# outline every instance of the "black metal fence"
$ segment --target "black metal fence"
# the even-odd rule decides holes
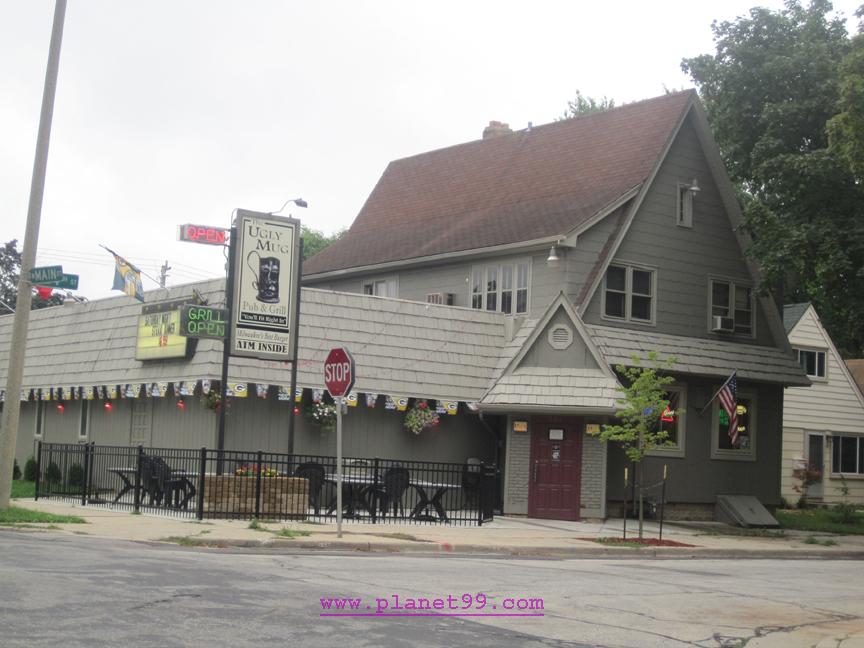
[[[72,500],[87,506],[100,506],[201,519],[211,518],[335,521],[337,505],[337,466],[335,457],[276,453],[162,448],[44,443],[38,443],[36,497]],[[497,480],[495,466],[479,463],[424,462],[375,458],[343,458],[342,498],[343,520],[370,523],[420,523],[481,524],[492,520]]]

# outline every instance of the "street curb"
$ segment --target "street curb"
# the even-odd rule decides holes
[[[409,542],[387,543],[348,540],[344,541],[288,539],[277,538],[262,540],[249,540],[208,538],[195,547],[218,549],[235,547],[240,548],[270,550],[300,550],[357,553],[457,555],[474,555],[520,557],[539,557],[599,559],[719,559],[824,560],[864,560],[864,550],[843,550],[839,551],[755,549],[737,550],[696,547],[639,547],[635,548],[536,546],[517,547],[513,546],[468,544],[458,545],[434,542]]]

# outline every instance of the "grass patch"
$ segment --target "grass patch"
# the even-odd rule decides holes
[[[787,537],[784,529],[753,528],[725,526],[723,527],[708,527],[704,528],[700,527],[699,535],[731,536],[748,537],[754,537],[778,539],[782,539]]]
[[[51,523],[55,524],[66,523],[85,523],[84,519],[76,516],[66,515],[59,515],[17,507],[11,506],[5,510],[0,510],[0,525],[6,526],[39,523]]]
[[[411,534],[400,532],[394,532],[390,533],[372,534],[378,537],[389,538],[400,540],[416,542],[430,542],[432,541],[422,540]]]
[[[836,541],[830,538],[826,539],[819,539],[814,536],[808,536],[804,541],[805,544],[817,545],[826,546],[833,546],[838,545]]]
[[[26,498],[31,499],[35,499],[35,482],[19,480],[13,480],[11,487],[11,498],[16,499]]]
[[[253,518],[250,522],[247,528],[253,530],[265,532],[269,532],[270,530],[263,526],[259,520]]]
[[[284,528],[273,533],[278,537],[287,538],[292,538],[309,536],[310,534],[308,531],[292,529]]]
[[[171,536],[160,539],[160,541],[173,543],[182,546],[198,547],[201,546],[208,546],[208,542],[205,540],[188,536]]]
[[[819,508],[798,510],[776,510],[775,516],[782,528],[801,530],[815,532],[830,533],[850,535],[864,535],[864,513],[856,512],[845,518],[852,521],[843,521],[843,516],[831,509]]]

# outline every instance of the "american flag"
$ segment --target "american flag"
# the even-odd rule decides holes
[[[738,442],[738,426],[737,403],[737,382],[736,373],[733,373],[719,391],[717,395],[721,405],[728,415],[729,421],[729,427],[728,432],[732,447],[736,447]]]

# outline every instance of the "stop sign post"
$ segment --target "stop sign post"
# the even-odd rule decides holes
[[[337,537],[342,538],[342,516],[343,512],[342,493],[343,470],[342,447],[342,413],[344,405],[344,398],[353,387],[355,378],[354,361],[349,351],[343,347],[338,347],[330,350],[324,364],[324,380],[326,388],[335,401],[337,418],[337,459]]]

